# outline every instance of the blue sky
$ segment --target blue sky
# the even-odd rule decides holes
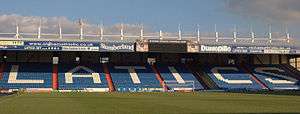
[[[110,25],[122,22],[132,24],[142,23],[155,29],[161,29],[167,31],[176,31],[179,23],[183,26],[184,30],[191,31],[199,24],[206,31],[214,31],[214,24],[217,24],[219,31],[231,31],[233,27],[236,24],[241,31],[245,31],[249,30],[249,25],[252,24],[257,31],[266,32],[268,23],[264,20],[251,17],[247,18],[229,10],[226,5],[226,0],[1,0],[0,9],[1,14],[16,14],[26,16],[44,16],[48,17],[59,16],[64,16],[72,20],[75,20],[83,17],[91,23],[100,23],[102,20],[106,25]],[[280,27],[282,23],[278,24],[274,24],[274,31],[283,31]],[[227,0],[230,1],[234,0]]]

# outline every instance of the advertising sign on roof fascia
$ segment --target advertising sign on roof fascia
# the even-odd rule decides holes
[[[134,42],[100,42],[100,52],[134,52],[135,50]]]

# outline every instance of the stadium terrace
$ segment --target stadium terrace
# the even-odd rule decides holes
[[[74,91],[87,92],[152,92],[183,91],[203,91],[207,90],[228,91],[249,91],[300,90],[300,46],[298,41],[290,37],[288,33],[284,36],[273,38],[271,32],[267,38],[257,38],[252,31],[250,37],[239,37],[235,31],[231,37],[221,37],[217,31],[214,36],[200,36],[199,30],[192,36],[184,34],[179,29],[178,34],[171,36],[165,35],[161,30],[157,33],[148,33],[153,35],[146,35],[141,27],[140,34],[127,36],[122,26],[120,33],[107,35],[103,31],[99,31],[99,34],[84,34],[84,26],[80,25],[79,34],[62,34],[60,27],[57,34],[43,34],[39,28],[37,33],[20,33],[17,25],[15,33],[0,33],[0,91],[17,91],[24,90],[29,92],[52,91],[70,92]]]

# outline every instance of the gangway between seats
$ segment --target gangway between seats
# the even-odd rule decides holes
[[[4,79],[3,78],[3,74],[5,66],[5,63],[1,63],[0,70],[0,80]]]
[[[151,66],[151,67],[154,72],[156,76],[157,80],[159,80],[160,84],[165,92],[166,90],[167,92],[168,88],[167,86],[164,82],[164,80],[161,75],[158,69],[157,70],[157,66],[154,64],[152,65]]]
[[[214,82],[208,79],[207,78],[209,77],[205,77],[203,72],[200,67],[199,69],[197,65],[187,65],[187,68],[190,69],[193,74],[198,81],[203,85],[204,89],[212,89],[214,90],[218,88],[214,83]]]
[[[295,78],[298,78],[296,79],[300,80],[300,71],[296,68],[295,68],[288,64],[283,64],[279,66],[281,66],[281,68],[282,68],[290,74]]]
[[[115,87],[111,77],[111,75],[108,68],[107,64],[103,64],[103,66],[102,64],[105,75],[106,79],[108,83],[109,90],[110,92],[114,92],[115,91]]]
[[[263,89],[271,90],[270,89],[265,83],[264,83],[257,78],[253,73],[252,71],[251,73],[251,71],[246,65],[242,64],[240,66],[241,69],[245,71],[245,72],[250,74],[251,78],[259,84],[262,88]]]
[[[53,90],[57,90],[58,88],[58,65],[57,64],[53,64],[52,69],[52,88]]]

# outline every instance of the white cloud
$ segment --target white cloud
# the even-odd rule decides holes
[[[16,22],[19,26],[20,32],[29,33],[36,33],[38,29],[40,21],[41,19],[42,25],[42,32],[45,33],[57,33],[58,31],[58,27],[59,23],[60,23],[62,27],[63,33],[68,33],[72,34],[80,32],[79,31],[79,26],[78,21],[72,21],[65,17],[51,17],[31,16],[23,16],[15,14],[2,14],[4,15],[0,15],[0,32],[4,32],[8,33],[15,32],[15,30]],[[87,22],[85,22],[84,26],[84,30],[86,34],[96,34],[98,29],[98,27],[96,24],[92,24]],[[124,24],[125,32],[127,32],[133,34],[138,34],[139,32],[140,26],[132,24]],[[118,33],[120,30],[121,24],[114,24],[116,25],[108,26],[104,26],[104,29],[105,33]]]
[[[299,23],[300,17],[300,9],[299,4],[300,6],[300,0],[226,0],[226,6],[229,11],[236,14],[253,19],[263,19],[264,21],[273,22],[292,23]]]

